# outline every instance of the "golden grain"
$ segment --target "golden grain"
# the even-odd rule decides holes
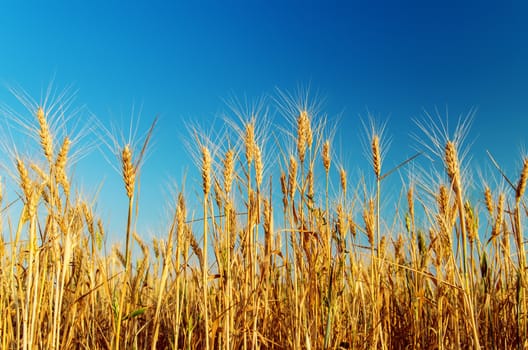
[[[61,185],[68,195],[70,186],[66,172],[66,166],[68,158],[68,153],[70,148],[71,142],[69,138],[65,137],[62,144],[56,159],[55,164],[55,174],[57,183]]]
[[[210,153],[209,149],[205,146],[201,146],[202,158],[202,189],[205,196],[209,194],[211,186],[211,164],[212,162]]]
[[[43,108],[39,107],[36,114],[40,129],[39,133],[41,145],[45,156],[51,165],[52,164],[53,152],[53,144],[51,135],[46,117]]]
[[[288,150],[279,149],[281,165],[272,158],[264,164],[262,151],[271,145],[257,144],[255,130],[262,130],[254,117],[247,123],[234,148],[222,143],[212,149],[198,141],[200,180],[192,198],[180,191],[165,232],[155,231],[150,245],[144,239],[143,225],[135,225],[141,212],[134,199],[143,150],[136,156],[130,143],[119,149],[119,160],[129,204],[125,251],[115,248],[107,249],[103,221],[97,216],[98,200],[88,203],[78,189],[65,196],[76,183],[66,177],[69,150],[75,137],[65,137],[57,154],[53,154],[53,134],[43,109],[36,110],[40,128],[30,129],[47,162],[16,157],[13,166],[15,199],[12,203],[1,202],[11,193],[11,186],[0,180],[0,228],[0,309],[7,310],[0,319],[0,348],[172,348],[326,348],[494,348],[513,348],[523,341],[528,307],[523,235],[524,223],[520,216],[528,175],[528,158],[524,158],[522,171],[510,197],[500,189],[484,188],[484,203],[490,219],[488,225],[479,226],[479,203],[470,201],[474,193],[461,182],[471,169],[462,167],[457,149],[460,139],[437,144],[450,182],[416,176],[418,183],[402,184],[402,196],[380,194],[379,183],[383,180],[380,136],[372,135],[370,148],[377,187],[373,192],[365,179],[352,176],[341,166],[337,174],[331,174],[331,139],[323,140],[323,125],[314,125],[310,113],[297,106],[296,132],[286,131]],[[283,210],[276,211],[281,199],[272,199],[279,180],[270,176],[279,170]],[[238,168],[238,147],[245,148],[247,167]],[[226,149],[221,168],[212,165],[218,149]],[[197,203],[203,203],[203,214],[195,219]],[[186,199],[189,203],[193,219],[188,221]],[[461,251],[468,237],[469,255]],[[210,202],[213,189],[217,207]],[[357,190],[347,194],[349,183]]]
[[[370,199],[367,204],[366,208],[364,208],[363,214],[363,218],[365,225],[365,230],[370,246],[373,247],[374,245],[375,220],[374,207],[374,203],[373,199]]]
[[[26,167],[23,161],[19,158],[16,159],[16,164],[19,176],[19,182],[21,189],[22,189],[26,199],[28,201],[31,196],[32,190],[32,184]]]
[[[343,192],[345,197],[346,197],[347,189],[347,174],[346,170],[342,167],[341,166],[340,173],[340,182],[341,188]]]
[[[295,195],[295,193],[297,186],[297,163],[296,159],[292,156],[290,156],[289,165],[288,180],[288,184],[287,188],[288,188],[287,194],[288,192],[288,196],[291,200]]]
[[[255,126],[253,122],[253,121],[246,123],[245,130],[245,154],[248,165],[250,165],[254,159],[255,145]]]
[[[449,177],[454,191],[458,192],[460,188],[460,178],[458,158],[456,147],[452,141],[447,141],[445,148],[445,161],[447,173]]]
[[[499,235],[501,231],[503,226],[503,222],[504,208],[505,197],[503,193],[500,193],[498,198],[498,202],[497,204],[495,222],[493,226],[492,233],[492,237],[495,237]]]
[[[323,145],[322,154],[323,165],[326,173],[328,174],[329,172],[330,167],[331,163],[330,148],[330,144],[329,140],[326,140]]]
[[[378,135],[374,135],[372,141],[372,155],[374,172],[378,180],[381,176],[381,154],[379,141],[379,137]]]
[[[485,201],[486,208],[490,216],[494,215],[493,214],[493,207],[494,209],[492,194],[490,189],[486,184],[484,193]]]
[[[260,146],[259,148],[256,144],[254,150],[255,156],[255,177],[257,186],[260,187],[262,183],[263,179],[263,163],[261,151]]]
[[[230,149],[226,152],[223,164],[223,168],[224,186],[225,193],[229,195],[231,192],[233,182],[234,178],[234,156],[235,154],[233,149]]]
[[[309,129],[310,127],[308,117],[306,111],[302,111],[299,116],[297,120],[297,150],[299,159],[302,165],[304,163],[307,144],[308,139],[310,131]]]
[[[525,191],[526,187],[526,183],[528,179],[528,157],[526,157],[523,162],[523,167],[519,181],[516,188],[516,202],[519,202],[523,195]]]
[[[134,165],[133,167],[132,158],[132,152],[128,143],[123,149],[121,154],[122,166],[122,173],[125,185],[126,192],[129,199],[133,197],[134,191],[136,172]]]

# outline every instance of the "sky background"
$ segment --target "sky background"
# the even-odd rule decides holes
[[[187,1],[89,1],[2,1],[0,9],[0,102],[20,111],[25,111],[7,89],[19,85],[38,101],[50,82],[59,91],[71,85],[76,92],[75,107],[83,106],[104,125],[128,127],[130,117],[141,115],[139,129],[145,131],[156,115],[160,117],[151,152],[142,174],[140,217],[152,231],[164,215],[164,200],[169,196],[166,189],[172,178],[178,182],[187,171],[187,187],[192,188],[200,182],[183,146],[184,124],[192,121],[207,126],[227,110],[225,100],[234,97],[253,101],[264,95],[276,95],[276,87],[289,92],[307,86],[324,101],[323,108],[331,123],[340,120],[333,148],[352,173],[363,166],[365,155],[359,141],[364,133],[360,119],[369,111],[381,120],[388,120],[386,133],[393,140],[386,158],[387,168],[395,165],[414,153],[416,143],[409,134],[418,132],[413,120],[438,106],[442,111],[448,105],[451,123],[474,107],[478,108],[468,139],[472,143],[471,156],[486,171],[490,170],[485,151],[490,150],[513,178],[517,177],[527,140],[528,116],[528,7],[524,1],[501,2],[401,1],[392,3],[380,1]],[[119,174],[105,161],[97,149],[76,163],[74,170],[79,185],[91,193],[104,180],[97,210],[119,236],[118,227],[124,223],[126,199]],[[277,125],[283,123],[279,115],[271,115]],[[272,158],[273,149],[266,149],[268,158]]]

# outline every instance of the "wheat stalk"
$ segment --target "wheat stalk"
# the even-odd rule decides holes
[[[71,143],[70,139],[67,137],[65,137],[62,144],[56,159],[55,164],[55,172],[56,180],[63,188],[67,196],[69,195],[70,185],[67,177],[65,167],[66,169],[66,165],[68,158],[68,153],[70,149]]]
[[[259,189],[261,185],[263,180],[263,163],[261,149],[256,144],[254,149],[255,157],[255,178],[257,186]]]
[[[523,167],[520,178],[516,187],[516,193],[515,197],[516,203],[520,201],[526,189],[526,183],[528,179],[528,157],[526,157],[523,162]]]
[[[132,199],[134,194],[134,190],[136,174],[136,170],[133,164],[132,157],[132,153],[129,143],[123,147],[121,155],[122,169],[122,174],[124,181],[126,192],[129,199]]]
[[[299,116],[297,120],[297,147],[298,157],[302,165],[304,163],[305,157],[309,136],[311,133],[310,126],[307,113],[306,111],[302,111]]]
[[[250,122],[246,123],[245,130],[245,152],[246,160],[248,164],[248,166],[251,164],[254,159],[255,151],[255,126],[253,120]]]
[[[230,149],[226,152],[223,164],[224,189],[225,192],[228,196],[231,192],[232,186],[234,178],[234,159],[235,153],[233,149]]]
[[[330,148],[330,144],[329,140],[327,140],[323,143],[322,154],[323,166],[325,170],[325,173],[329,174],[329,171],[331,163]]]
[[[342,167],[340,169],[340,182],[341,188],[343,192],[343,197],[346,201],[347,187],[347,174],[346,170]]]
[[[51,135],[48,123],[46,119],[44,111],[42,107],[37,108],[36,116],[39,124],[40,129],[39,130],[40,142],[46,158],[49,162],[49,164],[52,164],[53,152],[53,144]]]
[[[374,173],[375,173],[377,179],[380,179],[381,175],[381,154],[379,141],[379,137],[378,135],[374,135],[372,141],[372,157]]]
[[[202,273],[203,295],[204,321],[205,342],[207,350],[209,349],[209,311],[208,313],[209,305],[208,297],[209,293],[208,288],[208,224],[208,196],[210,192],[211,182],[211,171],[212,161],[210,152],[208,147],[203,144],[201,148],[202,158],[202,189],[204,194],[203,205],[203,256]]]
[[[494,209],[492,194],[490,189],[489,186],[486,185],[485,187],[484,196],[486,208],[490,216],[494,215],[493,214],[493,207]]]
[[[293,204],[293,198],[294,198],[297,186],[297,163],[296,159],[292,156],[290,156],[288,174],[288,184],[287,189],[288,196],[292,202]]]

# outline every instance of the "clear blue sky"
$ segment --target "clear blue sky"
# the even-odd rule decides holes
[[[164,186],[170,178],[178,179],[190,165],[180,139],[184,120],[198,120],[205,124],[226,109],[223,99],[233,96],[255,99],[263,94],[274,93],[274,89],[294,90],[298,85],[308,85],[325,98],[325,110],[331,119],[340,114],[341,122],[335,146],[353,169],[363,154],[358,139],[363,130],[358,118],[369,110],[382,119],[389,116],[387,131],[393,141],[386,163],[392,166],[414,152],[409,132],[417,130],[411,120],[421,116],[423,109],[448,106],[453,117],[476,106],[478,110],[469,138],[474,141],[472,156],[478,160],[485,160],[485,150],[489,148],[508,169],[518,170],[522,147],[526,145],[528,124],[528,7],[524,1],[505,2],[405,1],[398,2],[292,1],[122,1],[12,1],[0,3],[0,83],[0,101],[19,109],[4,85],[20,85],[37,99],[53,77],[55,87],[60,89],[71,84],[78,90],[75,105],[85,105],[105,124],[115,123],[125,125],[133,105],[142,107],[141,129],[145,130],[155,114],[161,117],[155,136],[155,144],[143,174],[141,215],[155,220],[163,213]],[[78,179],[89,189],[105,178],[99,211],[117,225],[123,219],[125,199],[119,175],[95,152],[77,164]]]

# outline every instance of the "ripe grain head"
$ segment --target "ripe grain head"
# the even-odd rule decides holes
[[[526,187],[526,183],[528,179],[528,157],[525,157],[523,163],[523,168],[518,183],[516,187],[516,196],[515,198],[517,203],[520,201],[525,191]]]
[[[135,184],[136,174],[136,170],[133,164],[132,157],[132,153],[129,143],[122,149],[121,155],[122,169],[122,174],[124,182],[127,195],[129,199],[133,197]]]
[[[326,173],[327,175],[329,172],[329,171],[331,163],[330,148],[330,144],[329,140],[326,140],[323,145],[322,154],[323,165]]]

